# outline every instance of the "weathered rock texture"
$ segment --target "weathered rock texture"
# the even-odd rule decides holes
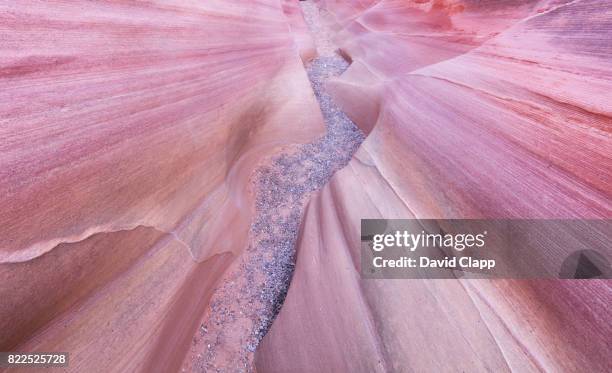
[[[342,73],[350,66],[334,49],[321,47],[329,44],[329,32],[322,27],[317,28],[318,10],[314,3],[302,2],[305,17],[317,46],[318,57],[306,65],[308,76],[325,121],[326,134],[310,143],[288,147],[257,170],[254,178],[256,207],[249,235],[249,247],[219,284],[210,300],[210,306],[203,317],[200,332],[195,337],[181,369],[187,371],[206,371],[217,372],[252,371],[254,352],[283,304],[295,265],[295,249],[302,217],[307,203],[312,194],[327,184],[335,172],[347,165],[364,138],[363,134],[351,120],[334,103],[325,87],[327,80]]]
[[[216,281],[245,246],[254,202],[248,181],[257,164],[283,146],[311,141],[323,132],[323,121],[299,56],[300,48],[291,30],[299,26],[286,15],[288,7],[275,0],[244,1],[240,0],[123,2],[41,1],[0,1],[0,202],[0,351],[71,351],[70,371],[176,371],[192,339]]]
[[[178,371],[192,344],[214,288],[246,246],[254,205],[250,179],[255,169],[286,147],[311,142],[323,133],[323,120],[302,64],[315,56],[315,46],[294,0],[157,0],[145,2],[0,0],[0,351],[70,351],[70,372]],[[354,158],[310,202],[301,226],[296,271],[283,308],[254,358],[259,372],[485,371],[539,371],[611,372],[612,286],[608,281],[363,281],[359,275],[359,218],[612,217],[612,119],[612,8],[608,0],[433,0],[318,0],[341,51],[353,64],[326,88],[352,120],[369,136]]]
[[[258,372],[398,371],[611,371],[612,361],[609,353],[612,342],[612,283],[605,281],[362,280],[359,275],[359,218],[612,218],[612,105],[612,44],[612,11],[607,1],[327,1],[318,1],[337,33],[336,42],[353,63],[346,73],[330,85],[335,100],[369,136],[351,162],[310,203],[302,227],[296,270],[284,307],[256,355]]]

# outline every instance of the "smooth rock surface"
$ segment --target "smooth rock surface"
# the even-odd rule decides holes
[[[577,281],[547,280],[363,280],[360,276],[360,218],[612,218],[611,57],[612,12],[607,1],[338,1],[324,0],[317,2],[327,13],[327,20],[336,31],[336,42],[353,63],[346,73],[329,85],[335,100],[369,136],[351,162],[310,203],[303,223],[294,278],[283,308],[257,353],[256,366],[262,372],[370,371],[610,371],[612,363],[608,349],[612,343],[612,284],[605,280]]]
[[[177,371],[192,339],[216,283],[233,260],[244,251],[254,202],[249,180],[256,166],[285,146],[312,141],[325,130],[299,54],[299,42],[291,31],[295,26],[278,0],[240,1],[236,0],[125,2],[55,1],[0,1],[0,199],[0,351],[70,351],[70,371]]]
[[[311,199],[301,224],[294,276],[283,308],[255,354],[257,372],[518,371],[612,372],[612,284],[608,281],[362,280],[359,274],[360,218],[612,218],[612,8],[608,0],[316,0],[334,38],[315,44],[295,0],[159,0],[146,2],[36,1],[0,1],[0,351],[70,351],[70,372],[169,372],[195,367],[202,351],[196,340],[214,290],[247,247],[255,202],[252,181],[253,172],[284,150],[313,142],[323,134],[325,124],[302,63],[316,57],[316,48],[336,49],[352,63],[346,72],[326,85],[334,100],[368,136],[350,163]],[[294,233],[297,218],[292,214],[290,232]],[[534,253],[534,259],[546,260],[546,253]]]

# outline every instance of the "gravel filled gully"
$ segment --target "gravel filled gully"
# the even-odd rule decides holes
[[[325,89],[324,81],[343,72],[350,66],[335,50],[328,31],[319,21],[319,11],[314,3],[307,1],[300,3],[311,32],[315,40],[320,57],[311,62],[307,67],[308,76],[324,117],[327,134],[311,143],[298,146],[273,158],[271,162],[259,168],[255,173],[256,212],[250,231],[250,244],[237,266],[222,280],[211,300],[207,321],[202,324],[191,351],[196,355],[193,367],[195,371],[216,372],[252,372],[252,360],[255,349],[270,327],[285,298],[295,265],[295,246],[302,214],[310,195],[325,185],[336,171],[345,166],[364,139],[364,135],[355,125],[335,104]]]

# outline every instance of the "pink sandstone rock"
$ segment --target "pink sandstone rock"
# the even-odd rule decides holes
[[[216,285],[245,249],[254,196],[249,180],[255,168],[288,145],[310,142],[323,132],[323,123],[301,62],[314,58],[316,50],[295,0],[235,0],[124,2],[36,1],[0,2],[0,201],[0,351],[70,351],[70,371],[178,371],[184,362]],[[360,218],[612,218],[612,111],[611,9],[606,1],[584,0],[318,0],[338,46],[353,65],[327,86],[335,99],[368,136],[358,153],[310,202],[302,222],[295,273],[284,306],[256,353],[257,372],[496,371],[611,371],[612,289],[610,281],[363,280],[360,276]]]
[[[313,59],[317,54],[316,47],[297,1],[291,0],[282,0],[282,7],[284,12],[288,19],[293,36],[300,55],[303,61],[306,63]]]
[[[296,49],[289,22],[278,0],[241,1],[212,1],[116,2],[35,1],[1,2],[0,113],[0,299],[0,351],[71,351],[71,371],[177,370],[181,363],[215,283],[236,256],[244,249],[253,204],[249,178],[256,165],[281,147],[310,141],[324,129],[318,113],[318,107]]]
[[[360,276],[359,231],[361,218],[612,218],[611,59],[612,14],[607,3],[598,1],[380,1],[319,1],[337,33],[336,41],[353,63],[347,72],[328,86],[344,110],[369,135],[355,158],[311,201],[303,223],[295,274],[284,306],[257,353],[256,366],[261,372],[373,371],[608,371],[612,365],[610,357],[612,287],[609,281],[427,280],[363,280]]]

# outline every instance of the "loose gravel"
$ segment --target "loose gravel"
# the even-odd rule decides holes
[[[302,214],[310,195],[325,185],[336,171],[345,166],[364,139],[364,135],[346,115],[339,109],[325,89],[325,82],[331,77],[340,75],[350,65],[330,47],[330,33],[319,23],[318,10],[311,1],[301,2],[306,20],[317,43],[320,56],[307,66],[307,72],[326,124],[326,134],[314,142],[296,147],[273,158],[270,163],[256,170],[254,179],[256,194],[256,211],[250,231],[250,244],[239,264],[221,283],[210,301],[209,317],[194,340],[194,344],[201,352],[193,366],[197,371],[214,372],[251,372],[254,352],[283,304],[295,266],[295,247]]]

